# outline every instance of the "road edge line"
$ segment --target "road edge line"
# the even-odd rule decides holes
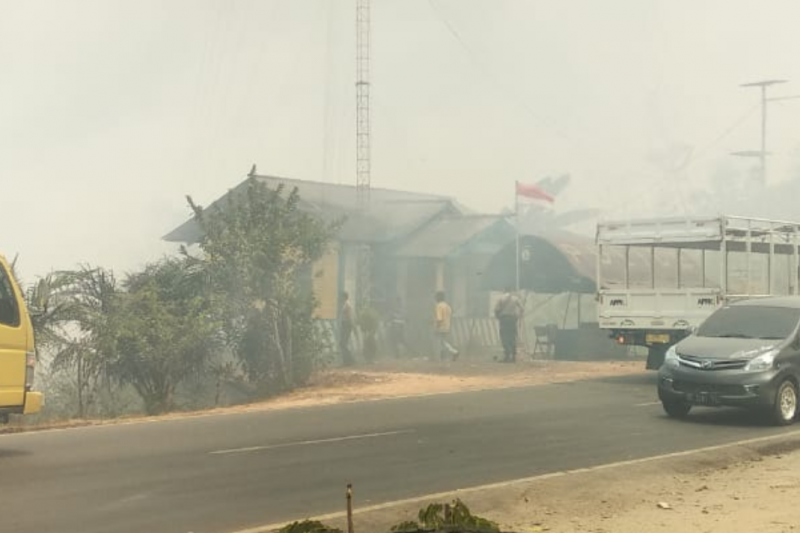
[[[626,466],[630,466],[674,458],[683,457],[725,449],[745,446],[800,436],[800,429],[777,434],[741,440],[728,443],[634,459],[619,461],[588,467],[552,472],[528,477],[429,494],[362,507],[354,510],[354,515],[400,507],[406,505],[428,502],[481,491],[505,488],[583,473],[597,472]],[[296,520],[301,520],[305,518],[298,518],[239,530],[228,531],[225,533],[269,533],[280,529]],[[313,516],[314,520],[324,521],[340,519],[346,517],[346,511],[336,512]]]

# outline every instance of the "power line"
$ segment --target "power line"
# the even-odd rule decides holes
[[[243,81],[244,87],[244,93],[240,96],[238,104],[234,113],[232,113],[234,118],[231,123],[233,128],[239,128],[243,122],[247,122],[250,118],[248,115],[253,109],[247,106],[251,101],[253,93],[256,88],[258,80],[258,76],[263,73],[263,64],[268,48],[263,42],[259,42],[263,35],[262,31],[248,31],[248,34],[253,35],[253,41],[258,48],[258,52],[247,70],[247,75]],[[271,9],[267,11],[257,19],[260,26],[260,20],[271,20],[277,11],[278,7],[278,2],[273,0],[269,5]]]
[[[735,120],[710,142],[694,154],[684,166],[682,170],[686,170],[699,161],[709,152],[737,129],[758,109],[759,105],[755,104],[750,107]],[[683,209],[686,211],[685,197],[681,188],[677,187],[676,192]],[[633,191],[635,196],[639,197],[643,190],[651,188],[651,185],[643,183]],[[686,181],[685,176],[674,176],[682,182]]]
[[[604,159],[600,154],[603,150],[577,139],[555,124],[554,121],[540,114],[531,107],[510,85],[499,80],[487,66],[479,60],[473,50],[456,27],[446,16],[434,0],[427,0],[431,10],[439,21],[464,51],[468,59],[483,75],[482,81],[491,80],[496,90],[500,91],[506,98],[514,102],[525,111],[542,127],[549,130],[582,152],[585,157],[592,159],[596,163],[606,165]],[[638,164],[634,164],[623,170],[640,173],[644,170],[643,160],[639,159]]]
[[[498,81],[490,70],[479,60],[474,52],[451,21],[446,17],[434,0],[428,0],[429,5],[437,18],[455,40],[464,50],[469,60],[488,77],[493,79],[498,88],[522,107],[536,120],[549,128],[564,139],[585,149],[581,142],[575,139],[553,123],[553,121],[541,115],[531,107],[512,90],[506,85]]]
[[[225,20],[224,13],[225,5],[218,2],[215,13],[212,15],[213,31],[206,34],[205,40],[194,85],[194,93],[189,124],[191,129],[189,148],[186,153],[187,162],[197,160],[196,149],[201,140],[202,133],[205,128],[209,106],[208,102],[212,83],[205,79],[210,71]]]
[[[331,129],[335,127],[331,116],[333,113],[332,93],[333,83],[333,64],[332,57],[334,48],[333,43],[333,29],[335,17],[335,2],[328,2],[327,7],[328,11],[327,15],[325,47],[325,90],[324,101],[323,124],[322,179],[325,180],[329,179],[332,154],[330,143],[331,136]]]
[[[753,113],[760,106],[758,104],[753,105],[746,111],[727,128],[711,142],[696,153],[687,164],[687,167],[694,163],[719,143],[721,142],[742,125]]]
[[[438,20],[463,50],[471,63],[476,67],[502,92],[522,108],[542,126],[546,127],[574,146],[583,150],[586,155],[594,158],[598,156],[591,156],[588,152],[597,152],[594,148],[586,143],[573,137],[560,128],[551,120],[535,111],[512,87],[496,78],[493,73],[476,55],[454,24],[449,20],[435,0],[428,0],[429,5]],[[684,167],[684,171],[735,131],[757,109],[758,104],[750,108],[711,142],[695,153],[691,157]],[[683,193],[679,188],[677,194],[684,210],[686,210],[686,205]],[[652,183],[642,183],[640,188],[652,188]],[[684,179],[677,176],[673,178]],[[634,170],[633,165],[629,170]]]

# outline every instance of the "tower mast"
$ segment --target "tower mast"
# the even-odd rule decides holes
[[[370,116],[370,56],[371,34],[371,0],[356,0],[356,189],[358,210],[365,214],[369,211],[371,180],[371,139]],[[366,310],[371,306],[372,288],[372,249],[367,243],[362,243],[358,253],[357,282],[357,305]]]
[[[359,209],[367,209],[369,204],[371,180],[370,97],[370,49],[371,39],[370,0],[356,0],[356,144],[356,183]]]

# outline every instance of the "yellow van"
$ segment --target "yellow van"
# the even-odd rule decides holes
[[[0,254],[0,423],[8,423],[10,414],[34,414],[40,411],[43,403],[43,394],[32,391],[36,360],[34,348],[34,337],[32,323],[18,284],[14,278],[9,264],[4,257]]]

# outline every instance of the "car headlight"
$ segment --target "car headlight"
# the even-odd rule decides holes
[[[676,368],[680,366],[679,359],[675,346],[673,345],[666,352],[664,361],[664,365],[669,367]]]
[[[778,350],[772,350],[750,360],[744,368],[745,371],[763,371],[772,368],[775,358],[778,354]]]

